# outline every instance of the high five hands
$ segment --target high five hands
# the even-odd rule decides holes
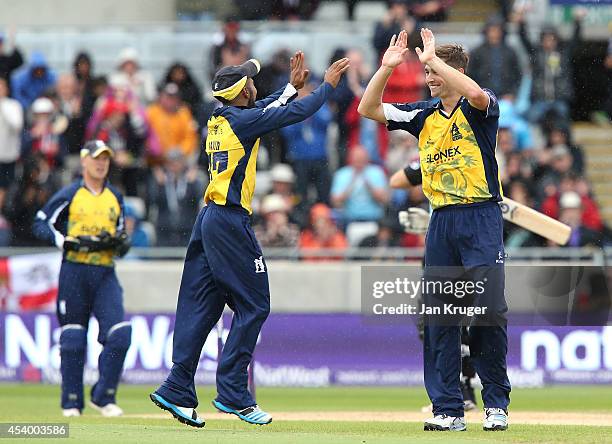
[[[310,73],[309,70],[304,67],[304,53],[301,51],[297,51],[294,56],[290,60],[290,66],[291,70],[290,75],[290,83],[298,90],[304,87]]]
[[[417,47],[415,51],[419,59],[422,64],[426,64],[430,62],[435,56],[435,38],[432,31],[428,28],[422,28],[420,32],[421,37],[423,44],[423,50]]]
[[[382,61],[382,65],[392,69],[398,66],[405,61],[408,55],[409,51],[407,47],[408,35],[406,31],[402,30],[396,38],[395,34],[391,39],[390,44],[383,56]]]
[[[298,90],[304,87],[309,75],[309,70],[304,67],[304,53],[301,51],[297,51],[290,61],[291,72],[290,75],[290,83]],[[330,65],[330,67],[325,71],[324,82],[330,83],[335,88],[338,84],[339,80],[349,67],[350,63],[348,58],[343,58]]]
[[[391,39],[389,47],[383,56],[382,61],[383,66],[393,69],[405,61],[408,55],[409,51],[407,47],[408,39],[408,33],[403,29],[398,36],[394,35]],[[432,31],[428,28],[422,28],[420,33],[423,43],[423,50],[417,47],[415,50],[421,63],[426,64],[430,62],[435,56],[435,38]]]

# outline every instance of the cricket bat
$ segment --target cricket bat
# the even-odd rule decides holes
[[[571,232],[571,228],[567,225],[533,209],[508,198],[504,197],[502,202],[499,203],[504,219],[554,242],[560,245],[564,245],[568,242]]]

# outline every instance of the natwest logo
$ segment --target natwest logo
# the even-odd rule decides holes
[[[600,331],[595,330],[577,329],[570,332],[563,337],[550,330],[545,329],[526,331],[521,334],[521,367],[525,370],[533,370],[543,365],[546,370],[553,371],[561,369],[577,371],[593,371],[603,369],[612,370],[612,327],[606,326]],[[538,360],[544,362],[538,364]]]
[[[433,154],[427,154],[426,158],[426,162],[429,163],[437,162],[443,160],[449,159],[459,154],[460,155],[459,147],[453,147]]]

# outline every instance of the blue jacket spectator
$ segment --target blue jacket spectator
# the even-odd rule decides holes
[[[386,174],[381,167],[369,163],[368,153],[363,147],[354,146],[349,154],[349,165],[338,170],[334,175],[331,193],[332,202],[335,207],[341,209],[345,223],[356,221],[379,221],[384,215],[384,208],[389,199]]]
[[[529,125],[526,120],[521,117],[516,110],[514,103],[508,100],[502,99],[499,102],[499,110],[500,114],[499,121],[499,128],[508,128],[512,131],[513,137],[516,143],[516,147],[518,151],[530,150],[534,148],[533,139]]]
[[[331,180],[327,156],[327,135],[328,127],[333,117],[330,109],[325,103],[315,114],[302,122],[281,129],[288,151],[288,156],[293,165],[296,176],[296,191],[302,203],[313,203],[308,201],[308,187],[311,182],[316,188],[316,202],[329,203],[329,192]],[[300,91],[301,96],[308,94],[314,89],[311,82]]]
[[[56,80],[56,75],[54,71],[50,69],[43,54],[39,52],[34,52],[31,57],[29,65],[21,68],[12,74],[11,83],[11,90],[14,98],[19,101],[23,108],[27,110],[36,98],[40,97],[46,90],[54,87]]]

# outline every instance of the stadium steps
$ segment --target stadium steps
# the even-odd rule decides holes
[[[461,22],[473,22],[482,23],[492,14],[496,13],[498,10],[498,0],[456,0],[449,11],[448,22],[452,23]],[[384,2],[376,1],[360,1],[355,8],[355,20],[358,22],[374,22],[381,19],[385,14],[387,9]],[[320,21],[334,21],[346,20],[346,10],[345,1],[325,1],[321,3],[314,16],[314,19]]]
[[[604,127],[588,124],[579,124],[574,127],[574,136],[576,143],[582,146],[586,157],[586,168],[587,176],[592,184],[595,197],[600,206],[602,215],[608,225],[612,226],[612,127]]]
[[[495,0],[456,0],[451,8],[450,7],[448,21],[451,22],[485,22],[488,17],[499,11],[498,2]]]

